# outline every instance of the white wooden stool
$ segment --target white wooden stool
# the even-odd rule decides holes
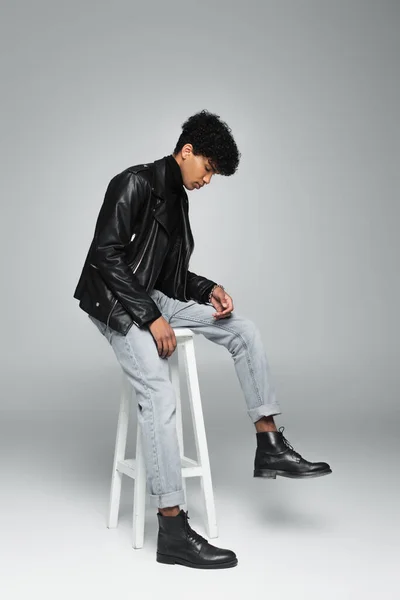
[[[186,477],[200,477],[201,486],[204,503],[204,516],[205,528],[210,539],[218,537],[215,506],[209,458],[198,378],[194,346],[194,335],[190,328],[174,328],[177,344],[176,349],[168,360],[170,376],[176,396],[176,421],[182,468],[182,483],[186,496]],[[133,389],[127,377],[123,371],[122,378],[122,390],[117,430],[112,477],[108,521],[107,528],[117,528],[121,493],[122,475],[126,475],[134,480],[132,544],[135,549],[143,546],[144,534],[146,490],[146,474],[139,421],[137,422],[136,457],[131,459],[125,457],[128,428],[130,403]],[[179,375],[179,359],[182,353],[184,361],[197,455],[197,461],[184,456],[183,432]],[[180,507],[187,510],[186,503]]]

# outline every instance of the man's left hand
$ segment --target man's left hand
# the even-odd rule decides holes
[[[229,294],[226,293],[222,288],[218,286],[214,289],[213,294],[211,298],[211,304],[213,305],[217,312],[212,315],[216,320],[224,318],[229,317],[233,309],[233,301]]]

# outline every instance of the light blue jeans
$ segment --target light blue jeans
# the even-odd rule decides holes
[[[142,435],[144,457],[146,468],[146,483],[151,505],[160,508],[170,507],[186,503],[182,485],[181,463],[176,426],[176,401],[173,387],[169,375],[168,360],[159,356],[155,341],[147,326],[140,328],[133,324],[126,335],[119,333],[93,317],[89,317],[112,347],[119,363],[135,390],[139,409],[137,413]],[[154,288],[150,294],[163,316],[173,328],[188,327],[195,333],[202,334],[208,339],[227,348],[233,359],[234,365],[246,403],[249,416],[253,423],[265,416],[282,414],[275,396],[275,391],[270,380],[270,370],[260,333],[253,321],[240,315],[234,310],[229,317],[217,320],[212,316],[215,311],[214,306],[201,304],[192,301],[184,302],[170,298]]]

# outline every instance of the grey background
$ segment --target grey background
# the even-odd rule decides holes
[[[394,573],[394,533],[398,533],[398,503],[399,348],[398,205],[399,174],[399,2],[352,1],[221,2],[3,2],[1,23],[2,139],[1,247],[2,299],[1,411],[3,534],[10,574],[24,566],[28,575],[22,580],[10,579],[10,598],[39,587],[44,596],[68,573],[70,589],[113,590],[118,578],[121,594],[132,589],[131,574],[139,569],[144,592],[156,572],[164,584],[149,590],[168,597],[164,583],[178,576],[195,588],[195,597],[224,589],[237,598],[264,585],[276,598],[367,598],[384,588],[386,598],[398,598],[391,584]],[[155,563],[156,519],[149,510],[145,549],[134,552],[130,547],[131,489],[127,483],[118,531],[104,528],[117,414],[120,374],[113,352],[72,298],[107,184],[113,175],[132,164],[152,161],[172,152],[185,118],[204,108],[220,115],[231,128],[242,155],[238,172],[232,177],[214,177],[209,187],[189,193],[190,215],[196,246],[190,269],[224,284],[238,311],[256,321],[262,332],[283,414],[276,420],[295,447],[308,459],[330,461],[334,474],[314,481],[257,482],[251,478],[255,439],[229,353],[198,336],[196,348],[220,530],[216,545],[234,548],[239,557],[239,568],[205,575],[191,569],[165,569]],[[188,506],[196,528],[201,531],[201,498],[194,482]],[[185,411],[187,443],[191,449],[190,422]]]

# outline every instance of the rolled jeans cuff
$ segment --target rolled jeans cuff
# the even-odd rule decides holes
[[[270,404],[264,404],[254,408],[250,409],[247,411],[250,418],[254,423],[264,416],[273,416],[281,414],[280,406],[276,403]]]
[[[181,490],[172,492],[164,494],[148,494],[150,499],[149,501],[151,506],[161,508],[173,507],[178,505],[185,504],[185,494],[183,489]]]

